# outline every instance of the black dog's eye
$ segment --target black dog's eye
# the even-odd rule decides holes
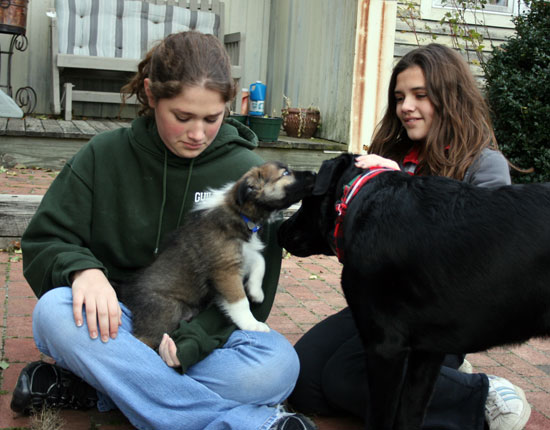
[[[286,176],[290,175],[290,172],[287,170],[285,170],[282,174],[282,176]]]

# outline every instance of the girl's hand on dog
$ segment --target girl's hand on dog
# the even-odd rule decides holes
[[[398,163],[393,160],[382,157],[375,154],[365,154],[357,157],[355,161],[355,166],[363,169],[367,169],[375,167],[385,167],[400,170]]]
[[[107,342],[111,336],[114,340],[118,333],[118,328],[121,324],[121,309],[115,291],[102,271],[98,269],[87,269],[80,271],[74,272],[72,283],[73,305],[73,313],[76,325],[80,327],[83,323],[82,310],[84,305],[86,308],[86,319],[90,336],[93,340],[98,337],[98,324],[99,326],[99,334],[103,342]]]
[[[181,365],[179,360],[176,355],[177,349],[175,342],[170,337],[168,334],[164,334],[161,342],[158,349],[161,357],[169,367],[175,368]]]

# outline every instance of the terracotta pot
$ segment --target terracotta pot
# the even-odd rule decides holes
[[[320,111],[317,109],[293,108],[285,108],[287,109],[282,109],[283,127],[289,137],[310,138],[312,137],[318,128],[320,123]]]
[[[15,34],[25,34],[26,30],[27,4],[29,0],[0,0],[0,32]]]

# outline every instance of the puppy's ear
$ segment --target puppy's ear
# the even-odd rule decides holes
[[[355,157],[353,154],[343,154],[338,157],[328,160],[324,160],[316,177],[313,191],[313,195],[317,196],[326,194],[329,189],[330,185],[337,182],[337,178],[341,176],[345,169],[349,167],[352,164]]]
[[[252,187],[249,185],[248,180],[243,180],[239,185],[237,189],[236,198],[238,207],[239,206],[241,206],[247,201],[248,197],[252,191]]]

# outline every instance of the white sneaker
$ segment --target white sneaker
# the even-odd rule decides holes
[[[464,359],[462,364],[461,365],[458,369],[458,371],[463,373],[472,374],[473,372],[473,367],[470,362],[465,359]]]
[[[522,389],[514,385],[506,379],[488,374],[489,382],[489,390],[485,408],[485,416],[490,430],[522,430],[530,417],[531,410],[530,406],[526,399],[525,394]]]

